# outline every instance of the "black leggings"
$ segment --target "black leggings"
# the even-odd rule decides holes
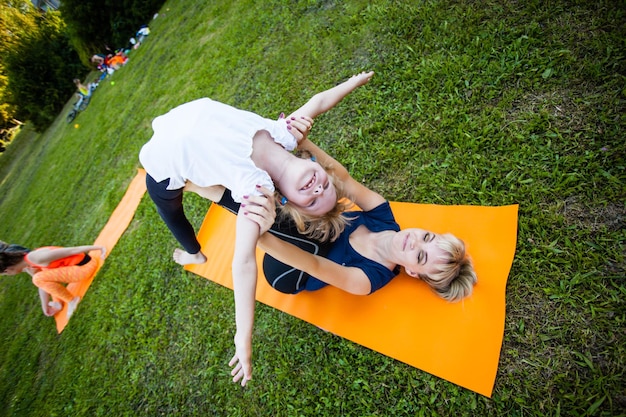
[[[273,288],[283,293],[293,294],[301,291],[310,276],[305,273],[279,261],[269,255],[265,254],[263,261],[263,270],[267,281]],[[322,243],[308,238],[299,234],[295,225],[291,219],[284,219],[275,221],[269,232],[281,239],[293,244],[302,249],[310,253],[326,257],[331,246],[330,242]],[[239,208],[239,204],[233,201],[230,191],[226,190],[222,198],[217,204],[236,214]]]
[[[146,179],[147,190],[156,207],[159,214],[167,226],[179,243],[183,246],[184,250],[191,254],[195,254],[199,252],[201,247],[196,237],[193,227],[185,215],[183,205],[183,189],[172,190],[168,190],[169,179],[157,183],[148,173]]]

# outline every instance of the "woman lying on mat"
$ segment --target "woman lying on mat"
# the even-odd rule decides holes
[[[355,295],[367,295],[383,287],[400,272],[399,266],[403,266],[407,275],[424,280],[439,296],[449,301],[458,301],[470,295],[477,280],[470,258],[466,255],[464,243],[452,234],[438,234],[426,230],[415,228],[401,230],[395,220],[388,201],[380,195],[352,179],[345,168],[308,140],[301,142],[301,148],[315,154],[322,165],[331,165],[335,173],[344,183],[346,189],[351,191],[353,200],[363,211],[345,212],[344,216],[349,219],[349,223],[336,241],[329,243],[318,243],[298,234],[287,218],[283,218],[271,227],[270,233],[266,233],[259,239],[259,246],[267,252],[264,261],[264,272],[269,284],[278,291],[294,294],[304,290],[313,291],[330,284]],[[264,208],[255,211],[255,219],[264,231],[274,221],[273,202],[266,198],[254,198],[249,201]],[[227,190],[218,204],[230,209],[234,207]],[[306,252],[318,255],[313,257]]]
[[[177,107],[153,121],[154,136],[141,149],[140,160],[147,172],[146,181],[148,193],[156,205],[160,215],[183,249],[176,249],[173,258],[180,265],[203,263],[207,260],[183,211],[183,191],[193,191],[204,197],[211,198],[205,191],[213,186],[223,186],[231,190],[234,200],[241,202],[254,195],[260,195],[259,189],[263,186],[272,191],[276,187],[282,195],[276,195],[282,206],[282,210],[297,218],[301,232],[322,240],[327,240],[339,235],[346,223],[341,214],[345,209],[341,184],[313,160],[297,158],[290,151],[297,147],[303,133],[310,129],[314,118],[330,109],[356,88],[367,83],[373,74],[363,72],[330,89],[317,94],[286,119],[272,120],[205,98],[193,101]],[[232,363],[238,362],[238,374],[243,386],[251,376],[250,358],[257,272],[255,253],[260,227],[249,219],[245,204],[237,212],[235,251],[232,264],[237,330],[235,337],[236,353]]]
[[[38,287],[43,313],[47,316],[52,316],[62,309],[61,301],[68,305],[67,316],[69,320],[80,301],[80,297],[72,295],[63,284],[78,282],[93,275],[98,267],[98,261],[88,255],[88,251],[100,250],[102,260],[106,253],[106,248],[102,246],[54,247],[43,247],[31,251],[21,246],[0,242],[0,275],[16,275],[24,271],[31,275],[33,283]]]
[[[463,242],[451,234],[437,234],[426,230],[413,228],[401,231],[395,220],[388,201],[350,177],[347,170],[306,139],[300,146],[315,154],[321,161],[323,165],[330,164],[352,194],[356,203],[364,210],[343,214],[351,221],[335,242],[318,243],[299,234],[292,220],[286,219],[273,223],[276,217],[274,201],[269,190],[261,189],[266,197],[250,196],[244,208],[249,211],[249,217],[258,223],[262,232],[271,228],[270,233],[263,233],[258,243],[267,253],[264,259],[264,273],[271,286],[282,292],[295,293],[304,290],[316,290],[330,284],[350,293],[361,295],[369,294],[381,288],[398,275],[401,265],[407,274],[423,280],[441,296],[450,301],[457,301],[471,294],[477,279]],[[212,199],[222,206],[234,212],[242,209],[233,201],[228,190],[211,187]],[[240,366],[234,357],[231,366],[236,365],[231,374],[235,382],[242,378]]]

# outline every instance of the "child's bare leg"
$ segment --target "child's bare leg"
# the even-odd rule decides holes
[[[201,264],[206,262],[207,260],[206,256],[200,251],[195,254],[191,254],[187,252],[182,249],[175,249],[173,254],[173,258],[175,262],[181,265],[196,264]]]
[[[205,187],[201,187],[195,184],[188,180],[185,185],[184,191],[189,191],[193,192],[206,199],[210,200],[214,202],[219,202],[224,194],[225,189],[222,185],[217,185]]]

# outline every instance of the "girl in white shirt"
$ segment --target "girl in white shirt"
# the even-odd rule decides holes
[[[328,239],[339,235],[344,224],[340,214],[346,206],[337,202],[343,197],[340,185],[315,161],[299,158],[291,153],[303,136],[301,132],[310,130],[314,117],[330,109],[356,88],[368,82],[374,72],[363,72],[330,89],[315,95],[306,104],[286,118],[272,120],[205,98],[186,103],[153,120],[154,136],[141,149],[139,158],[147,173],[147,189],[165,223],[183,247],[174,251],[174,260],[181,265],[206,262],[206,257],[202,253],[193,228],[185,216],[182,202],[183,191],[192,191],[209,198],[211,186],[223,186],[231,190],[234,200],[242,203],[237,217],[235,250],[232,264],[237,330],[235,337],[236,353],[230,363],[237,364],[232,375],[244,385],[251,377],[251,345],[255,300],[257,269],[254,252],[260,232],[258,224],[247,217],[256,215],[244,204],[249,195],[260,195],[259,188],[263,187],[280,192],[278,200],[295,218],[301,229],[311,235]]]

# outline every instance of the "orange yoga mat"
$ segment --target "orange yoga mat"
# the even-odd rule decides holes
[[[139,169],[137,174],[130,184],[124,196],[112,214],[108,221],[95,241],[94,245],[106,246],[107,250],[105,257],[109,255],[115,245],[130,223],[141,200],[146,191],[145,176],[145,170]],[[103,264],[100,251],[94,251],[89,254],[100,262],[96,271],[93,275],[79,282],[68,284],[67,289],[75,296],[79,296],[83,298],[98,271]],[[65,303],[63,309],[55,315],[55,319],[58,333],[62,332],[68,322]]]
[[[404,274],[395,278],[384,288],[369,296],[354,296],[333,287],[327,287],[319,291],[287,295],[277,292],[268,285],[260,269],[257,288],[257,300],[359,344],[486,396],[491,397],[497,371],[505,321],[505,290],[516,247],[518,206],[489,207],[477,206],[446,206],[391,202],[392,209],[401,228],[418,227],[439,233],[450,232],[463,239],[473,260],[479,281],[471,297],[458,303],[448,303],[432,293],[425,284]],[[231,265],[234,245],[235,216],[216,205],[211,205],[198,236],[209,261],[201,265],[190,265],[186,269],[232,289]],[[263,253],[259,250],[257,256],[260,266]]]

